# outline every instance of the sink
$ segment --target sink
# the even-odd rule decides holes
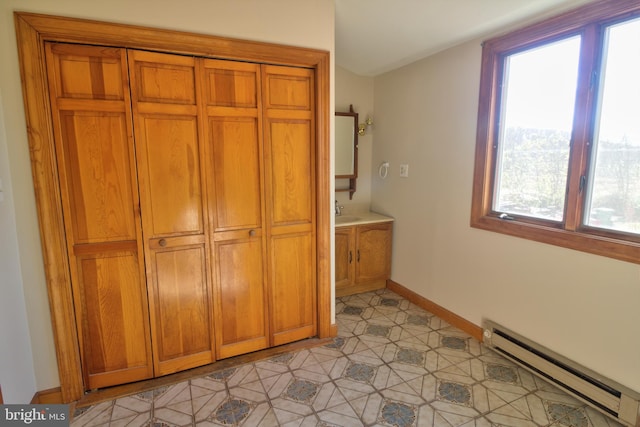
[[[361,217],[349,215],[343,215],[345,216],[340,215],[342,216],[336,216],[335,223],[337,224],[355,222],[361,219]]]

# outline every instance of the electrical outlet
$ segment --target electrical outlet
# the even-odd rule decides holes
[[[401,164],[400,167],[400,177],[408,177],[409,175],[409,165],[407,164]]]

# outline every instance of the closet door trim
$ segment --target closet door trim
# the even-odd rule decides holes
[[[318,338],[334,336],[337,331],[336,325],[331,323],[330,230],[331,195],[330,190],[330,75],[329,52],[319,50],[174,31],[22,12],[15,12],[14,17],[22,78],[23,94],[34,185],[45,271],[59,374],[62,399],[67,403],[80,399],[84,391],[78,337],[75,324],[74,310],[57,169],[47,81],[44,48],[44,41],[79,43],[149,50],[224,59],[310,68],[315,70],[316,80],[315,94],[316,132],[317,234],[316,232]]]

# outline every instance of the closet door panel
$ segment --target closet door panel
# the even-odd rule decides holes
[[[141,115],[139,135],[142,139],[140,145],[144,147],[145,167],[140,169],[147,171],[143,181],[147,184],[145,191],[148,204],[145,214],[149,219],[151,229],[145,228],[145,233],[152,237],[203,233],[203,213],[201,179],[199,160],[199,144],[196,118],[167,115]]]
[[[313,168],[310,150],[311,125],[309,121],[301,121],[277,119],[271,119],[268,124],[270,138],[269,142],[271,166],[270,180],[272,185],[271,212],[272,226],[282,226],[300,223],[311,224],[314,216],[313,207]]]
[[[132,54],[139,60],[133,63],[133,68],[136,78],[132,88],[136,94],[137,102],[182,105],[195,105],[197,97],[196,90],[196,80],[194,74],[194,59],[190,57],[181,57],[177,55],[168,55],[137,51]]]
[[[148,375],[148,355],[145,347],[139,344],[148,340],[148,331],[144,326],[148,321],[145,312],[139,309],[147,302],[139,291],[139,263],[135,254],[130,252],[117,252],[78,256],[78,264],[79,275],[84,286],[82,296],[82,317],[86,319],[82,339],[85,344],[85,383],[92,389],[113,385],[114,373],[119,371],[118,382],[129,382]]]
[[[209,324],[208,297],[206,284],[205,257],[204,244],[188,247],[178,246],[176,250],[170,249],[153,251],[157,288],[155,302],[156,321],[158,328],[156,348],[158,352],[155,356],[159,362],[160,370],[157,374],[162,375],[184,369],[183,365],[192,367],[193,360],[201,359],[201,363],[209,363],[211,345]]]
[[[69,214],[73,222],[74,241],[76,244],[128,240],[136,240],[135,214],[132,208],[133,196],[126,120],[123,113],[114,113],[98,111],[64,111],[60,111],[61,138],[64,142],[64,153],[70,200],[70,209]],[[98,110],[99,105],[92,106]],[[84,108],[91,107],[85,104]]]
[[[266,87],[264,101],[264,108],[269,110],[294,111],[309,112],[313,110],[313,88],[314,82],[311,70],[299,68],[264,66],[266,78],[264,82]]]
[[[122,56],[125,50],[114,48],[56,43],[47,45],[48,58],[53,60],[47,62],[49,74],[50,89],[57,99],[116,100],[123,101],[128,99],[128,91],[126,73],[123,73],[123,66],[124,62]]]
[[[263,101],[264,105],[265,178],[269,270],[268,275],[271,299],[272,345],[278,345],[316,335],[317,329],[316,260],[315,229],[316,225],[315,204],[316,197],[315,170],[315,153],[313,97],[314,75],[312,70],[273,66],[262,66]]]
[[[142,235],[138,207],[138,200],[125,51],[121,49],[48,43],[45,46],[58,170],[77,326],[84,372],[84,388],[91,389],[149,378],[153,375],[147,299],[143,261]]]
[[[259,66],[255,64],[239,62],[212,60],[205,60],[204,81],[205,89],[206,105],[210,107],[229,107],[234,109],[245,108],[254,109],[258,108],[260,100],[260,89],[258,76],[259,72]]]
[[[212,307],[208,258],[207,224],[204,209],[203,128],[199,109],[198,60],[184,56],[137,51],[128,51],[135,130],[140,194],[149,291],[152,339],[156,375],[163,375],[212,362],[214,358],[213,353]]]
[[[213,163],[215,195],[216,195],[214,222],[216,232],[237,229],[257,228],[261,227],[261,220],[260,153],[258,135],[257,118],[251,117],[211,117],[209,121],[210,137]]]
[[[210,193],[210,216],[213,227],[215,278],[215,316],[217,357],[224,358],[269,347],[268,305],[263,260],[265,256],[263,227],[262,142],[260,103],[259,66],[255,64],[213,60],[205,60],[203,76],[208,122],[208,146],[211,169],[209,189]]]
[[[250,237],[216,243],[216,256],[218,269],[217,280],[219,284],[220,299],[217,307],[218,313],[217,320],[219,341],[217,348],[219,359],[245,353],[268,347],[266,308],[265,310],[266,297],[264,288],[262,236]]]
[[[272,304],[273,345],[279,345],[316,335],[316,329],[315,282],[315,263],[310,259],[309,254],[313,253],[311,233],[306,232],[276,236],[271,239],[272,289]]]

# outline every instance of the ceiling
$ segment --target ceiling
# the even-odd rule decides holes
[[[336,19],[335,26],[336,64],[358,75],[373,76],[395,69],[453,46],[476,38],[495,34],[503,28],[547,14],[554,14],[591,0],[335,0]]]

